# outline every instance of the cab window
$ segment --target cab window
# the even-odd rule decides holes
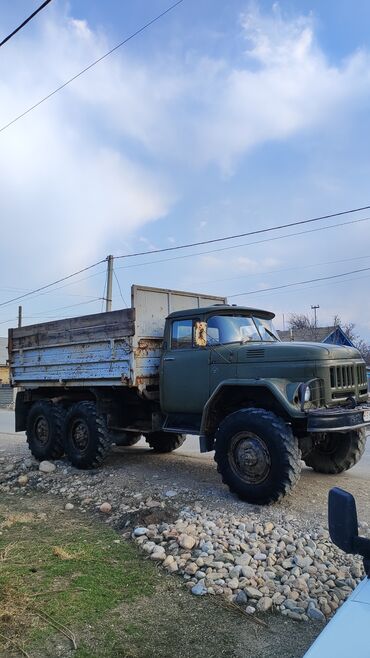
[[[190,319],[184,319],[172,322],[171,341],[171,345],[172,349],[191,348],[193,345],[193,321]]]

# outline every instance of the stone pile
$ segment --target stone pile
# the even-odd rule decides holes
[[[231,517],[224,513],[204,510],[198,507],[194,510],[186,509],[174,524],[165,523],[135,528],[133,535],[136,542],[151,559],[162,563],[167,572],[180,574],[194,595],[221,595],[242,606],[250,613],[274,609],[289,617],[299,620],[312,619],[322,621],[331,616],[362,578],[362,565],[359,558],[343,554],[331,543],[327,530],[321,527],[312,528],[310,532],[302,532],[299,522],[282,522],[276,525],[270,521],[263,523],[256,513],[240,518]]]

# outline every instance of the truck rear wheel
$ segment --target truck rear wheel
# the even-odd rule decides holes
[[[111,441],[105,420],[102,416],[97,413],[95,403],[86,401],[75,403],[67,413],[65,423],[65,432],[64,436],[66,453],[71,463],[76,467],[82,469],[96,468],[101,465],[110,451],[111,445]]]
[[[39,400],[33,404],[29,412],[27,420],[26,436],[30,451],[35,458],[39,460],[52,459],[58,459],[64,454],[63,437],[63,428],[65,416],[65,411],[61,405],[55,404],[48,400]]]
[[[315,446],[304,458],[304,462],[316,472],[327,474],[338,474],[351,468],[358,462],[364,453],[366,442],[366,434],[363,428],[358,430],[352,430],[345,433],[335,432],[331,432],[327,434],[325,440],[318,443]]]
[[[146,440],[149,445],[155,452],[160,453],[166,453],[171,452],[182,446],[186,438],[186,435],[167,433],[169,432],[155,432],[145,436]]]
[[[263,505],[278,501],[291,490],[299,479],[301,464],[300,460],[301,456],[297,441],[293,435],[290,427],[280,418],[270,411],[256,408],[247,408],[235,412],[226,417],[220,424],[215,437],[215,460],[223,481],[231,491],[237,494],[241,499],[251,503]]]

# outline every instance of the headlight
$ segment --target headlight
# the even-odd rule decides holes
[[[310,388],[308,384],[303,383],[299,385],[298,392],[298,397],[300,402],[302,403],[309,402],[311,398],[311,392]]]

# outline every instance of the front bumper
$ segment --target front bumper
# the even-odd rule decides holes
[[[344,431],[352,429],[364,428],[370,425],[370,404],[366,403],[357,406],[351,409],[342,407],[335,407],[328,409],[315,409],[307,411],[307,430],[309,433],[322,432]]]

